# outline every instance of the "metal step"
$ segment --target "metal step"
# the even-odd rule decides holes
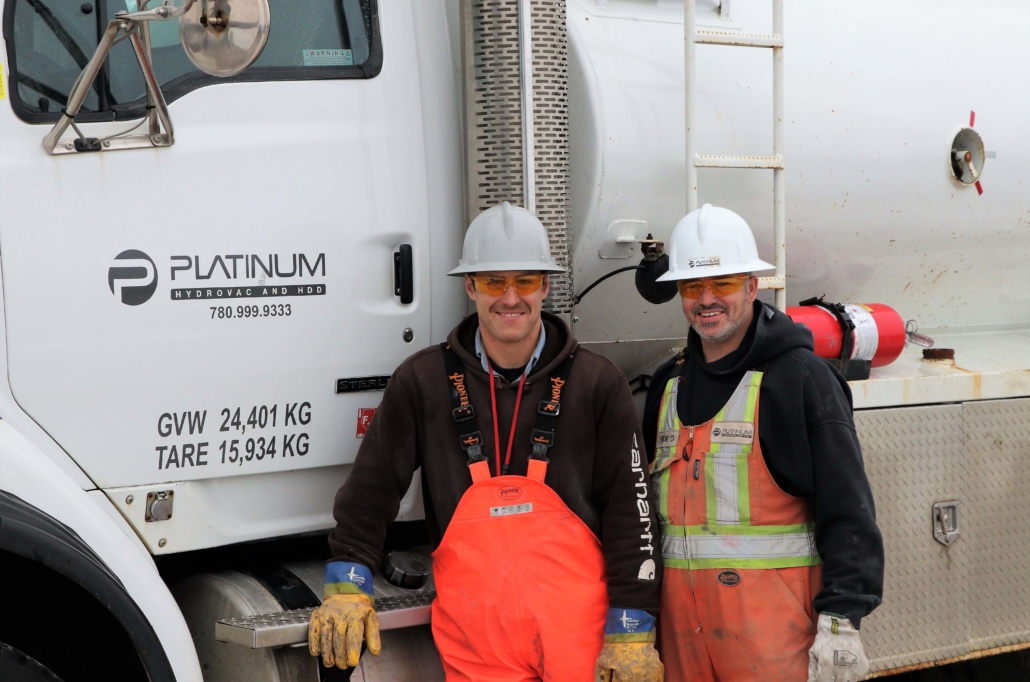
[[[785,289],[785,277],[769,276],[767,277],[758,277],[759,282],[757,287],[760,289]]]
[[[720,168],[743,168],[766,169],[780,169],[784,168],[783,156],[748,156],[726,155],[704,155],[696,154],[695,159],[695,167]]]
[[[215,637],[217,641],[239,644],[251,648],[263,648],[293,645],[307,642],[309,620],[314,607],[258,615],[240,618],[224,619],[217,622],[215,628]],[[407,595],[377,598],[375,604],[381,631],[427,624],[430,622],[431,604],[436,595],[435,590]]]
[[[782,35],[768,34],[745,34],[732,32],[697,30],[695,34],[695,42],[699,44],[710,44],[768,48],[783,47],[784,43]]]

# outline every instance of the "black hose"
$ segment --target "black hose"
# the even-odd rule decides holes
[[[620,273],[633,270],[642,270],[647,268],[642,265],[634,265],[617,269],[604,275],[592,283],[579,294],[573,297],[573,301],[574,305],[578,305],[585,295],[600,283],[613,276]]]

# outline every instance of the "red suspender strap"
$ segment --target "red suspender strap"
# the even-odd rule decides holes
[[[542,483],[545,482],[546,473],[548,465],[546,461],[531,458],[528,463],[528,468],[527,477]]]
[[[469,465],[469,469],[472,476],[473,483],[477,483],[491,479],[488,461],[484,459],[478,461],[474,462]]]
[[[487,366],[491,396],[492,415],[494,424],[494,433],[496,457],[496,464],[495,471],[500,471],[502,475],[508,475],[513,442],[515,433],[526,376],[525,371],[519,381],[519,385],[508,441],[506,453],[502,467],[500,455],[500,447],[495,384],[492,363],[487,359]]]

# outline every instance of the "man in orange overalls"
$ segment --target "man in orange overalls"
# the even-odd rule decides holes
[[[308,648],[328,666],[357,666],[363,639],[375,656],[381,647],[372,584],[387,530],[419,466],[429,535],[434,543],[433,571],[437,595],[432,611],[433,634],[448,681],[662,682],[662,669],[654,645],[661,565],[646,460],[630,390],[623,375],[610,361],[579,346],[560,317],[540,312],[550,284],[546,273],[564,270],[552,261],[545,227],[530,212],[504,203],[477,216],[466,234],[462,263],[449,274],[464,277],[467,292],[478,310],[451,332],[447,342],[418,352],[396,369],[364,437],[349,477],[337,496],[333,513],[338,523],[329,540],[334,559],[327,564],[324,603],[312,614]]]
[[[880,603],[883,577],[883,548],[853,420],[849,386],[830,364],[814,355],[811,334],[781,312],[756,300],[758,280],[752,273],[774,267],[760,260],[752,233],[744,220],[731,211],[706,205],[677,224],[670,241],[670,270],[659,280],[676,281],[690,328],[687,347],[655,372],[645,408],[644,443],[654,455],[651,471],[662,531],[663,577],[658,643],[670,682],[858,682],[869,670],[859,634],[860,620]]]

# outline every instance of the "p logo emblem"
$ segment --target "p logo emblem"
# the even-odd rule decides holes
[[[157,287],[158,277],[156,267],[152,259],[146,254],[138,250],[130,249],[118,254],[109,269],[108,275],[109,287],[112,293],[124,304],[132,306],[140,305],[150,299],[155,292]]]

